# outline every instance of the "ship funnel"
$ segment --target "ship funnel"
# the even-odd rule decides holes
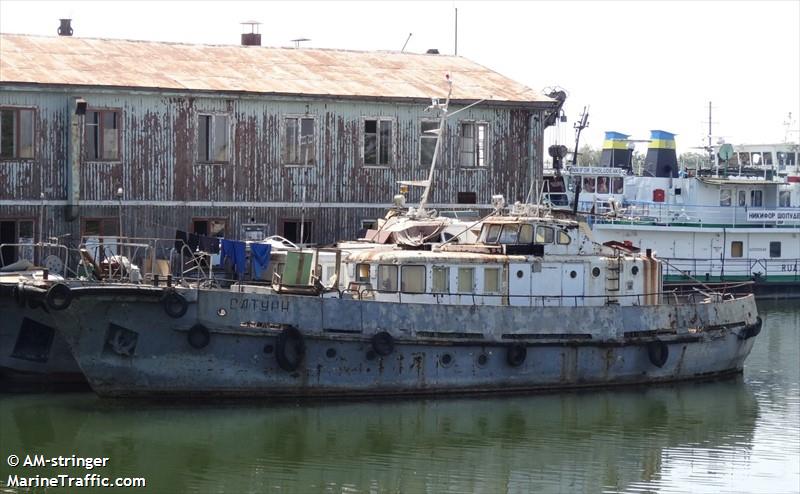
[[[645,160],[645,173],[650,176],[661,177],[667,177],[678,178],[678,169],[675,140],[675,134],[660,130],[652,130],[650,142]]]
[[[600,158],[600,166],[605,167],[611,167],[622,168],[627,170],[631,170],[631,162],[632,150],[628,145],[628,135],[613,131],[611,132],[606,132],[602,152]]]

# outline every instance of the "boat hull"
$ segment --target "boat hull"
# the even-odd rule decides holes
[[[217,290],[185,291],[186,312],[179,317],[166,316],[160,297],[115,296],[113,292],[95,296],[77,296],[67,311],[80,319],[80,324],[59,326],[94,390],[102,396],[299,397],[511,392],[703,379],[739,373],[752,347],[759,321],[752,296],[715,303],[686,305],[583,307],[489,307],[406,304],[272,294],[246,294]]]

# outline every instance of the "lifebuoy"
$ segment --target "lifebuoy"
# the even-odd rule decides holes
[[[756,322],[754,324],[746,326],[739,334],[739,339],[744,340],[757,336],[761,331],[763,322],[760,316],[757,316]]]
[[[371,341],[372,347],[376,354],[383,356],[389,356],[394,350],[394,339],[387,331],[383,331],[373,335]]]
[[[662,341],[653,341],[647,344],[647,350],[649,359],[652,364],[659,368],[663,367],[668,359],[669,351],[667,344]]]
[[[201,349],[206,347],[210,342],[210,334],[207,328],[199,324],[195,324],[188,332],[187,338],[189,345],[196,349]]]
[[[53,310],[58,311],[66,309],[71,303],[72,299],[72,295],[70,287],[63,283],[57,283],[49,288],[45,296],[45,302],[48,307]]]
[[[514,367],[518,367],[523,364],[526,359],[527,354],[527,350],[526,346],[522,344],[516,343],[508,347],[507,354],[507,362],[510,366]]]
[[[170,291],[164,295],[162,301],[165,312],[172,318],[181,318],[187,311],[188,307],[188,303],[182,295],[174,291]]]
[[[305,355],[305,344],[303,335],[299,330],[293,327],[286,327],[278,336],[275,349],[276,360],[280,368],[288,372],[292,372],[298,369],[302,363]]]

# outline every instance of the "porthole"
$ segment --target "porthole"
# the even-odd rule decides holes
[[[600,268],[598,267],[594,267],[592,270],[592,274],[594,277],[598,277],[600,274]]]
[[[219,317],[223,317],[227,315],[227,312],[225,308],[222,308],[218,309],[217,313]]]
[[[263,351],[266,354],[270,354],[274,351],[274,347],[272,344],[268,344],[264,346]]]
[[[577,277],[577,272],[573,270],[573,271],[570,272],[570,278],[574,278],[573,279]]]
[[[328,348],[326,352],[326,357],[331,358],[331,359],[335,357],[336,357],[337,353],[335,349],[333,348]]]
[[[638,274],[639,270],[638,266],[633,266],[631,269],[631,274],[635,276],[636,275]]]
[[[517,278],[523,278],[524,274],[522,270],[518,270],[516,273]]]
[[[482,367],[486,365],[488,361],[488,355],[484,353],[482,353],[477,356],[476,362],[478,366]]]
[[[443,367],[447,367],[451,365],[453,361],[453,358],[451,354],[447,353],[444,354],[440,356],[440,362]]]

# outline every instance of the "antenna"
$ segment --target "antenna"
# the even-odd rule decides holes
[[[401,53],[403,53],[409,41],[412,36],[413,33],[410,32],[401,50]]]
[[[447,117],[448,108],[453,86],[453,81],[449,74],[445,75],[448,86],[448,93],[444,104],[440,104],[437,100],[433,100],[431,107],[441,110],[440,122],[436,142],[426,185],[420,200],[419,210],[423,212],[427,203],[432,183],[435,166],[441,145],[442,138]]]
[[[588,119],[589,114],[587,105],[585,106],[581,115],[578,121],[573,125],[576,130],[576,136],[574,154],[573,152],[572,166],[576,166],[577,162],[580,135],[583,129],[589,126]]]
[[[454,51],[454,55],[457,56],[458,54],[458,10],[456,6],[455,11],[455,22]]]

